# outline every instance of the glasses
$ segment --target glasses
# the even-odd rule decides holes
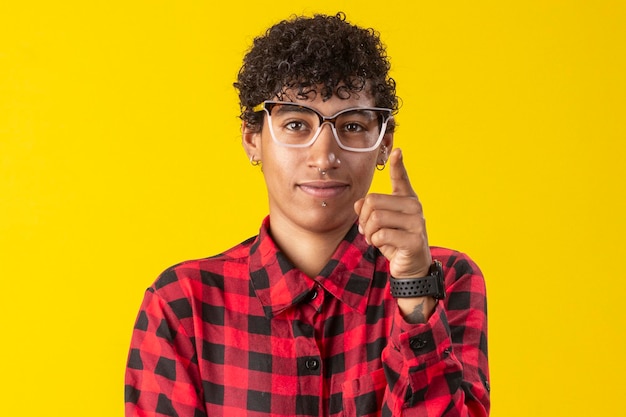
[[[367,152],[376,149],[380,144],[385,133],[388,122],[392,114],[392,109],[373,107],[360,107],[345,109],[329,117],[322,115],[315,109],[306,105],[289,102],[271,101],[265,101],[252,109],[256,112],[264,110],[268,116],[269,129],[273,140],[278,144],[287,147],[302,148],[311,146],[318,137],[324,124],[328,123],[338,144],[342,149],[355,152]]]

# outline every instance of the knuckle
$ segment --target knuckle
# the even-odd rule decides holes
[[[422,213],[422,205],[420,201],[415,197],[413,197],[409,199],[408,206],[410,213],[417,214]]]
[[[368,194],[365,198],[365,204],[366,204],[370,206],[375,206],[380,197],[378,194]]]
[[[372,236],[372,241],[376,246],[385,244],[388,242],[389,234],[388,230],[386,229],[378,229]]]
[[[384,214],[379,210],[374,210],[370,215],[369,221],[371,222],[372,226],[376,227],[380,227],[384,220]]]

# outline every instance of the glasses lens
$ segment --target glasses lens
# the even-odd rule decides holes
[[[343,145],[352,148],[368,148],[376,144],[380,136],[384,117],[381,111],[375,110],[360,109],[356,110],[351,110],[340,114],[335,121],[335,126],[338,138]]]
[[[318,115],[312,110],[298,105],[282,104],[277,104],[272,107],[270,115],[273,132],[276,140],[281,143],[289,145],[302,145],[308,143],[314,136],[320,124]]]
[[[370,109],[349,109],[335,116],[332,120],[326,119],[329,123],[333,124],[337,137],[343,146],[356,149],[366,149],[376,145],[383,132],[386,121],[390,117],[390,112],[386,110]],[[310,143],[320,128],[320,121],[322,117],[312,109],[294,104],[282,103],[272,105],[270,113],[270,122],[275,139],[279,142],[288,146],[305,146]]]

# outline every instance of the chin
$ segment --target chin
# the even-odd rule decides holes
[[[344,211],[338,212],[332,209],[331,203],[325,207],[321,206],[312,213],[308,213],[309,218],[305,223],[305,227],[310,231],[322,233],[329,232],[339,229],[347,229],[355,222],[357,217],[353,210],[349,213]]]

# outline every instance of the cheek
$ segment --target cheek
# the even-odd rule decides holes
[[[288,148],[277,145],[271,138],[269,131],[266,131],[267,127],[264,127],[264,132],[262,142],[262,153],[265,166],[271,165],[274,168],[279,169],[287,165],[293,165],[295,157],[294,153]]]
[[[291,149],[271,145],[265,147],[263,157],[263,172],[265,177],[265,181],[268,186],[276,191],[281,190],[285,190],[296,182],[298,173],[301,171],[299,167],[303,164],[302,159],[298,154]]]
[[[360,162],[361,171],[369,173],[371,176],[374,173],[376,165],[378,154],[376,153],[372,153],[367,155],[367,158],[363,158]]]
[[[280,173],[284,177],[290,177],[295,175],[297,170],[304,164],[304,159],[299,154],[292,149],[286,148],[280,148],[274,147],[271,151],[270,160],[275,172]]]
[[[363,190],[367,191],[369,188],[376,170],[375,168],[376,158],[368,158],[365,160],[361,160],[355,165],[353,165],[354,169],[352,170],[354,179],[359,185]]]

